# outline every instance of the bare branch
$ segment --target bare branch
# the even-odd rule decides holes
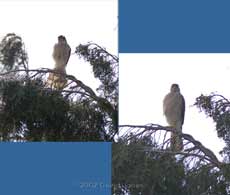
[[[150,148],[155,152],[159,152],[173,154],[173,155],[180,154],[186,157],[192,157],[190,156],[198,157],[200,160],[209,162],[219,168],[220,168],[222,163],[219,161],[213,152],[204,146],[198,141],[194,139],[191,135],[182,133],[177,136],[181,136],[181,137],[183,141],[184,147],[183,151],[172,151],[167,149],[163,149],[163,145],[168,144],[169,140],[164,141],[166,140],[165,135],[162,141],[162,143],[157,143],[162,146],[162,150],[157,149],[155,148]],[[153,136],[153,135],[157,136],[157,132],[160,137],[160,131],[170,132],[174,132],[175,134],[175,130],[170,127],[166,127],[159,125],[153,124],[149,124],[151,125],[121,125],[118,127],[123,129],[126,128],[128,133],[127,133],[122,137],[127,137],[125,138],[130,139],[133,137],[138,137],[143,136],[147,133]],[[132,132],[131,134],[129,133]]]

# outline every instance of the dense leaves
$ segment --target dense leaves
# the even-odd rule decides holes
[[[76,49],[75,53],[80,57],[84,59],[90,63],[93,69],[93,71],[95,78],[97,78],[101,81],[101,85],[98,87],[97,91],[98,91],[101,98],[99,101],[100,104],[102,109],[107,113],[112,120],[112,126],[109,128],[115,130],[111,132],[112,138],[111,136],[111,140],[117,134],[118,130],[118,59],[116,56],[112,55],[105,50],[105,49],[98,45],[94,43],[87,43],[89,44],[82,45],[80,44]],[[104,99],[108,100],[109,101],[104,101]]]
[[[0,60],[6,70],[18,69],[18,68],[22,67],[27,68],[28,62],[28,57],[24,47],[24,43],[22,41],[21,37],[20,37],[13,33],[8,33],[2,40],[0,46]]]
[[[216,129],[219,137],[224,138],[227,136],[230,131],[230,104],[229,100],[224,97],[220,95],[214,94],[213,94],[206,96],[202,95],[196,99],[196,101],[195,105],[200,108],[200,110],[205,112],[207,116],[211,117],[214,121],[216,124]]]
[[[80,45],[77,47],[75,52],[81,57],[88,61],[91,65],[93,69],[94,76],[100,80],[102,84],[101,84],[97,90],[100,92],[101,96],[102,96],[111,100],[116,106],[118,103],[118,98],[117,100],[118,92],[118,58],[115,56],[110,54],[103,48],[98,45],[93,43],[91,43],[84,45]]]
[[[183,175],[183,167],[175,163],[175,159],[168,155],[162,155],[158,153],[148,152],[144,151],[142,147],[151,145],[150,139],[146,137],[142,140],[131,140],[129,144],[123,140],[121,140],[113,146],[113,182],[114,186],[113,188],[114,194],[118,194],[122,195],[128,193],[133,195],[144,194],[166,194],[174,189],[174,193],[177,194],[181,191],[180,187],[177,188],[176,186],[181,186],[182,184],[180,179]],[[174,180],[170,179],[173,174],[176,178]],[[177,174],[178,170],[181,174]]]
[[[228,99],[221,95],[212,93],[212,94],[206,96],[202,95],[196,99],[196,101],[195,105],[208,116],[212,118],[216,125],[216,129],[218,137],[223,138],[226,144],[226,146],[222,152],[222,153],[225,157],[225,160],[229,162],[230,160],[230,102]]]
[[[201,195],[199,194],[208,195],[227,195],[229,185],[228,180],[225,179],[221,170],[214,168],[209,165],[201,164],[197,167],[190,168],[186,167],[173,155],[163,151],[162,152],[148,151],[144,150],[144,148],[149,147],[158,148],[157,144],[150,141],[150,137],[143,137],[139,139],[135,138],[128,141],[125,139],[120,139],[117,143],[113,145],[113,194],[120,195],[130,194],[131,195],[147,194],[168,195]]]
[[[2,111],[0,114],[1,125],[0,126],[3,133],[2,138],[3,140],[12,139],[36,141],[44,140],[45,141],[65,141],[102,140],[101,134],[104,127],[103,115],[95,110],[92,105],[87,102],[80,104],[76,102],[71,102],[66,98],[63,97],[61,93],[57,91],[44,89],[38,82],[7,81],[1,81],[2,101]]]

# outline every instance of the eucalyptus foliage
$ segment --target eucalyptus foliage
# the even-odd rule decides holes
[[[225,174],[227,170],[215,168],[209,164],[190,165],[190,167],[186,167],[182,162],[178,160],[179,158],[166,151],[160,149],[158,145],[148,137],[134,138],[129,139],[125,138],[119,139],[116,144],[113,145],[113,169],[112,167],[113,174],[112,176],[113,186],[112,190],[114,195],[138,195],[142,194],[159,195],[224,195],[229,195],[229,181]],[[144,150],[148,148],[151,147],[155,150]]]
[[[209,117],[213,119],[213,120],[216,125],[217,136],[225,141],[226,145],[226,146],[221,153],[225,158],[226,162],[230,162],[230,101],[225,97],[221,95],[213,93],[209,94],[211,95],[202,95],[197,98],[196,101],[195,105],[203,112]]]

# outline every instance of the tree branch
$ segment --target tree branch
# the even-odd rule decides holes
[[[75,93],[78,92],[73,90],[77,87],[79,87],[85,91],[86,93],[81,92],[81,94],[84,94],[96,101],[98,104],[100,109],[106,113],[112,118],[114,117],[114,116],[117,112],[116,108],[105,98],[97,96],[95,92],[88,86],[86,85],[81,81],[76,78],[72,75],[65,74],[58,71],[46,68],[43,68],[39,69],[33,69],[27,70],[23,69],[13,70],[3,73],[0,74],[0,77],[3,77],[11,73],[20,72],[28,72],[30,73],[35,72],[36,76],[38,74],[45,73],[43,74],[52,73],[59,75],[60,75],[73,82],[77,85],[71,88],[74,94]],[[59,90],[65,92],[67,91],[65,90]]]
[[[208,161],[213,164],[217,167],[220,168],[222,163],[219,161],[213,152],[204,146],[198,141],[194,139],[191,135],[182,133],[183,134],[177,134],[184,140],[186,140],[193,145],[193,148],[188,149],[188,148],[183,151],[174,151],[162,150],[160,151],[164,153],[176,154],[180,154],[188,156],[194,156]],[[129,139],[133,137],[137,137],[142,136],[147,132],[152,135],[159,131],[174,132],[175,134],[175,129],[174,129],[170,127],[166,127],[159,125],[153,124],[149,124],[151,125],[120,125],[119,128],[128,128],[128,132],[123,136]],[[201,151],[198,154],[196,153],[197,149]],[[130,134],[131,130],[132,132],[131,136],[126,134]],[[158,151],[159,152],[160,150],[155,150],[154,148],[154,151]],[[188,144],[187,142],[186,145]]]

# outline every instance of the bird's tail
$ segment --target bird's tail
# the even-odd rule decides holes
[[[174,128],[175,128],[176,131],[171,133],[171,147],[172,151],[179,151],[183,150],[183,143],[181,135],[182,131],[182,125],[180,124],[176,124]]]
[[[59,89],[59,90],[64,88],[66,86],[67,80],[63,75],[61,75],[66,73],[65,72],[65,70],[62,71],[57,69],[53,69],[56,71],[62,73],[62,74],[57,74],[51,72],[50,74],[49,72],[49,74],[46,85],[48,86],[46,87],[56,88],[54,89]]]

